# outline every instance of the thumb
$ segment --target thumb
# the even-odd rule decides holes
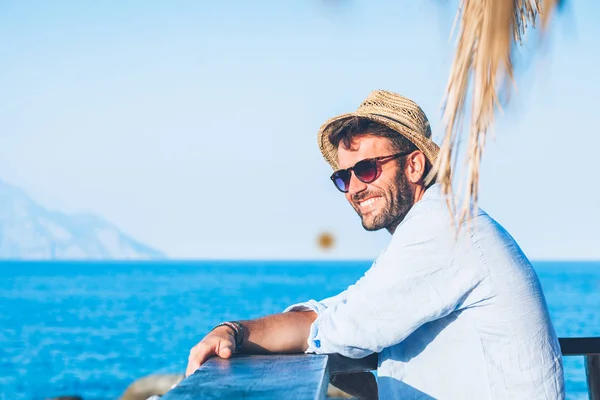
[[[231,357],[233,353],[233,350],[230,345],[229,345],[225,342],[221,342],[219,345],[218,349],[216,351],[217,355],[221,358],[225,358],[226,359]]]

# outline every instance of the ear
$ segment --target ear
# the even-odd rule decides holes
[[[421,151],[416,151],[408,155],[406,159],[406,175],[409,181],[415,184],[419,182],[423,179],[425,170],[426,163],[426,159],[424,155]]]

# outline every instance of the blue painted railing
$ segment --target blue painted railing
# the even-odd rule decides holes
[[[211,359],[193,374],[163,396],[160,400],[223,399],[276,399],[291,398],[299,400],[319,400],[325,398],[330,378],[344,374],[369,371],[377,368],[377,353],[362,359],[351,359],[338,355],[307,355],[303,354],[287,355],[240,355],[227,360],[216,358]],[[590,400],[600,400],[600,338],[559,338],[563,356],[584,356],[585,366]]]

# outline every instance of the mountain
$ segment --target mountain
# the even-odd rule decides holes
[[[0,180],[0,259],[160,259],[165,258],[163,253],[139,242],[122,232],[115,226],[93,214],[67,214],[47,209],[30,198],[24,191]]]

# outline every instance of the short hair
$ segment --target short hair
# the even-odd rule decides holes
[[[331,144],[337,149],[341,143],[347,149],[351,148],[352,142],[355,138],[362,136],[373,136],[387,138],[390,142],[394,151],[398,153],[418,151],[420,149],[404,136],[396,131],[382,124],[367,118],[353,116],[332,123],[328,139]],[[425,165],[423,177],[425,178],[431,169],[431,163],[425,156]],[[428,187],[435,183],[435,178],[430,183],[426,185]],[[404,160],[401,164],[404,165]]]

